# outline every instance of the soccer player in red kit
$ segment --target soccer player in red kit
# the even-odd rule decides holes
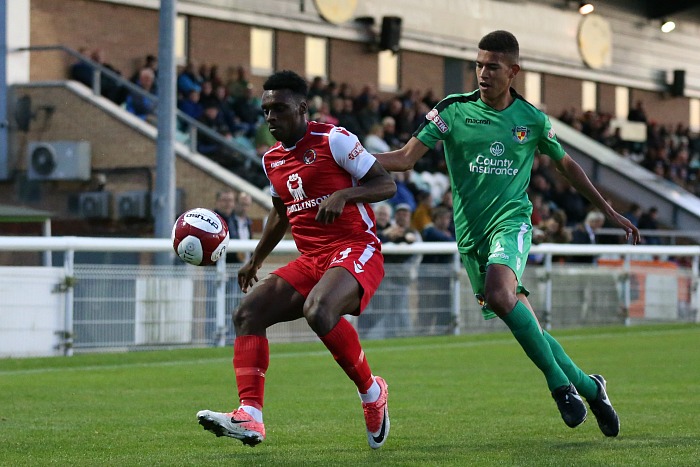
[[[343,128],[306,120],[308,86],[304,78],[291,71],[281,71],[270,76],[263,85],[262,108],[271,133],[278,142],[262,157],[263,167],[270,182],[273,204],[259,242],[249,261],[240,269],[237,280],[244,293],[258,280],[257,273],[265,259],[284,236],[289,226],[301,256],[265,278],[247,294],[234,314],[236,336],[233,361],[240,403],[240,407],[229,414],[202,410],[197,415],[200,425],[219,436],[228,436],[253,446],[266,439],[262,414],[265,376],[269,363],[269,348],[265,329],[276,323],[304,318],[358,389],[364,412],[369,446],[376,449],[383,445],[389,433],[389,418],[387,406],[387,385],[383,378],[372,374],[355,329],[342,315],[358,315],[365,308],[384,275],[380,243],[376,235],[374,214],[368,204],[390,198],[397,190],[393,179],[361,144],[357,137]]]

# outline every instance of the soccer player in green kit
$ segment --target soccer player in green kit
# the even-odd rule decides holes
[[[624,229],[628,240],[639,241],[639,230],[609,205],[592,184],[582,169],[561,147],[546,115],[526,101],[510,87],[519,70],[519,43],[511,33],[500,30],[488,34],[479,41],[476,68],[479,88],[471,93],[448,95],[428,113],[425,121],[402,149],[375,155],[380,163],[389,171],[407,171],[439,140],[443,141],[454,201],[454,216],[459,253],[485,318],[499,317],[505,322],[528,356],[542,372],[563,419],[568,426],[574,428],[586,420],[587,410],[579,393],[586,399],[605,436],[617,436],[620,426],[619,419],[606,394],[606,380],[600,375],[588,375],[579,369],[556,340],[540,326],[527,298],[529,292],[520,282],[531,243],[532,227],[530,221],[532,206],[526,193],[536,150],[549,156],[561,174],[615,224]]]

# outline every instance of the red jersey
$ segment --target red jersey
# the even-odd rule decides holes
[[[315,219],[320,204],[334,192],[357,185],[359,180],[364,177],[376,160],[362,145],[356,136],[341,127],[310,121],[305,135],[294,147],[286,148],[279,142],[264,154],[262,160],[264,170],[271,184],[271,194],[283,201],[297,247],[302,254],[323,252],[349,241],[369,244],[374,243],[379,251],[380,243],[376,235],[374,214],[368,203],[352,203],[346,204],[341,215],[332,224],[322,224]]]

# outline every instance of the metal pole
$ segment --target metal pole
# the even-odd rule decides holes
[[[155,220],[155,237],[160,238],[169,238],[175,218],[175,182],[176,178],[174,145],[176,116],[175,39],[175,27],[177,12],[177,0],[161,0],[159,28],[159,50],[158,91],[157,126],[158,130],[157,145],[157,158],[155,192],[153,198],[153,209]],[[173,252],[156,254],[155,261],[159,265],[171,264],[173,259]]]
[[[62,333],[62,344],[65,356],[73,356],[73,341],[74,331],[73,327],[74,301],[74,284],[75,280],[74,263],[75,250],[69,249],[64,252],[65,292],[65,303],[64,330]]]
[[[552,253],[547,253],[545,256],[545,273],[546,277],[545,290],[545,299],[544,322],[545,328],[547,331],[551,330],[552,304]]]
[[[47,250],[43,252],[43,265],[47,267],[52,267],[52,250]],[[43,236],[48,237],[52,236],[51,225],[51,219],[46,219],[43,224]]]
[[[217,346],[224,347],[225,345],[226,330],[225,325],[226,303],[227,273],[226,275],[226,259],[224,254],[217,262],[216,267],[217,271],[216,276],[216,320]]]
[[[624,256],[624,279],[623,283],[624,299],[623,317],[625,326],[630,326],[630,319],[629,314],[631,302],[631,256],[628,254]]]
[[[461,285],[459,278],[461,270],[461,262],[459,253],[455,253],[453,256],[452,292],[453,301],[452,306],[452,313],[454,325],[453,334],[458,335],[461,333],[461,315],[460,311],[461,299],[460,293]]]
[[[7,98],[8,93],[7,76],[7,6],[6,1],[0,0],[0,180],[4,180],[8,178],[9,174],[9,157],[8,138],[9,134],[8,129],[9,124],[7,118],[7,107],[8,103]]]
[[[700,258],[698,255],[694,255],[692,259],[692,289],[693,293],[692,300],[694,300],[694,305],[692,308],[695,313],[695,322],[700,324]]]

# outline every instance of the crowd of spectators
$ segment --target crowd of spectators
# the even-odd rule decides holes
[[[437,101],[433,92],[410,89],[388,97],[381,97],[370,84],[358,89],[347,83],[338,83],[317,77],[310,81],[309,119],[342,126],[357,135],[371,153],[385,152],[403,146]],[[223,77],[218,66],[191,62],[179,68],[177,77],[178,109],[222,136],[261,155],[276,142],[265,125],[260,105],[261,90],[254,87],[244,66],[229,67]],[[613,115],[599,112],[568,110],[559,115],[559,119],[635,162],[696,194],[700,194],[700,137],[691,135],[688,127],[679,123],[674,129],[651,120],[640,100],[630,110],[627,120],[646,124],[647,137],[645,142],[622,141],[619,128],[612,127]],[[578,242],[573,232],[586,230],[586,220],[592,211],[588,201],[556,174],[548,157],[536,156],[529,191],[533,207],[532,223],[535,229],[535,241]],[[392,207],[407,204],[411,209],[414,228],[420,232],[431,223],[434,207],[446,204],[445,198],[449,196],[449,184],[442,147],[438,145],[419,160],[412,171],[394,174],[398,192],[389,202]],[[152,100],[136,93],[125,92],[103,78],[101,93],[146,121],[154,122],[157,110]],[[250,177],[252,172],[240,155],[224,147],[203,132],[198,135],[198,151],[234,171]],[[134,83],[153,94],[157,94],[157,57],[150,54],[130,78]],[[657,228],[655,208],[630,207],[627,213],[642,228]],[[92,87],[93,75],[85,63],[79,61],[70,69],[72,78]],[[121,74],[107,63],[102,49],[89,54],[93,60]],[[262,187],[266,181],[261,172],[252,182]],[[187,122],[180,121],[178,130],[187,133]],[[657,242],[657,238],[645,237],[645,243]]]

